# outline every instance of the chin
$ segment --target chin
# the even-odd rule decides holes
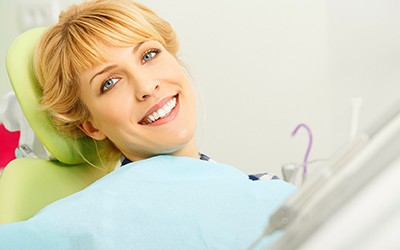
[[[177,133],[176,134],[175,140],[180,144],[187,144],[191,142],[194,139],[196,130],[194,126],[192,127],[194,128],[182,130]]]
[[[192,146],[194,142],[194,133],[190,132],[182,131],[183,132],[173,138],[169,145],[167,145],[163,144],[166,146],[166,150],[164,150],[164,153],[171,154],[173,154],[183,150],[186,148],[192,148]]]

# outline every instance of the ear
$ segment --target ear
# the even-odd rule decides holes
[[[91,137],[96,140],[103,140],[107,138],[105,134],[100,130],[93,125],[92,122],[88,121],[86,121],[79,125],[78,124],[78,128],[79,128],[87,135]]]

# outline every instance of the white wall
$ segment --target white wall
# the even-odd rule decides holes
[[[324,1],[310,0],[255,0],[241,1],[215,0],[201,1],[173,0],[165,1],[141,0],[167,20],[175,27],[182,44],[180,55],[189,66],[199,95],[200,117],[198,139],[201,150],[216,160],[234,165],[248,172],[268,171],[280,174],[280,165],[289,162],[302,162],[307,145],[306,131],[300,131],[296,138],[291,138],[290,134],[297,124],[304,122],[310,126],[314,134],[314,146],[309,159],[327,158],[349,139],[350,115],[350,97],[362,96],[364,100],[360,124],[365,125],[399,95],[395,84],[399,79],[399,3],[393,0],[372,1],[350,0],[328,0]],[[3,65],[5,49],[18,32],[18,6],[28,4],[28,0],[0,0],[1,64],[0,95],[9,89]],[[75,0],[53,0],[62,8]]]
[[[333,100],[333,111],[332,115],[334,122],[333,136],[335,145],[339,145],[349,139],[350,107],[350,98],[360,96],[363,100],[359,125],[361,129],[367,126],[393,105],[400,100],[400,11],[400,2],[393,0],[382,0],[378,1],[368,0],[329,0],[327,5],[329,53],[329,83]]]

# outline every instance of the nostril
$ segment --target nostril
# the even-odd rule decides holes
[[[160,88],[159,84],[157,83],[155,86],[154,90],[155,92],[159,90]]]
[[[148,99],[149,97],[153,96],[160,90],[160,86],[159,81],[153,81],[147,85],[139,86],[140,90],[138,90],[137,95],[138,93],[137,98],[138,98],[143,101],[144,100]]]

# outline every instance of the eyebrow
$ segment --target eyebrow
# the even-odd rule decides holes
[[[102,74],[113,69],[117,67],[117,65],[112,65],[105,67],[105,68],[98,72],[91,78],[89,83],[91,83],[96,76],[97,78],[97,76]]]
[[[110,65],[104,68],[98,72],[90,79],[89,83],[91,83],[95,77],[97,77],[99,75],[104,74],[104,73],[113,69],[117,67],[117,65],[115,64],[111,65]],[[145,42],[141,42],[137,44],[133,49],[132,53],[135,54],[136,54],[139,49],[143,44]]]
[[[133,53],[137,53],[137,52],[139,49],[145,42],[144,41],[139,43],[134,47],[133,52]]]

